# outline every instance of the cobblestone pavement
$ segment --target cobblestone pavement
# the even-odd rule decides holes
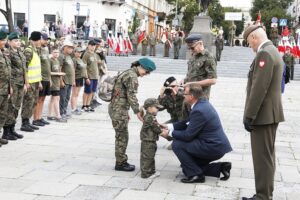
[[[33,133],[24,133],[25,139],[10,142],[8,145],[0,147],[0,200],[106,200],[110,199],[123,200],[146,200],[150,199],[181,200],[237,200],[244,196],[252,196],[254,192],[254,181],[249,134],[243,129],[242,120],[245,96],[246,78],[220,77],[216,85],[212,87],[211,101],[220,115],[225,131],[229,138],[234,150],[221,160],[232,162],[233,168],[231,172],[231,178],[227,181],[221,181],[215,178],[207,177],[206,182],[201,184],[184,184],[179,181],[183,176],[177,159],[173,152],[166,149],[168,142],[163,139],[159,139],[156,160],[156,168],[162,174],[158,178],[151,180],[140,178],[139,161],[140,144],[139,135],[141,124],[132,112],[129,127],[130,136],[128,150],[129,162],[136,165],[136,170],[132,172],[114,172],[114,132],[107,111],[107,102],[97,108],[95,113],[85,113],[79,116],[73,116],[65,125],[54,122]],[[276,144],[277,168],[275,182],[274,200],[298,200],[300,195],[300,142],[299,138],[300,128],[300,82],[294,81],[286,86],[286,91],[283,95],[283,102],[286,121],[279,125]],[[164,80],[173,73],[154,73],[149,76],[141,79],[138,98],[141,103],[148,97],[156,97]],[[165,112],[160,112],[157,119],[161,122],[167,121],[169,115]],[[183,78],[183,75],[175,74],[178,79]],[[17,126],[19,131],[20,122]]]

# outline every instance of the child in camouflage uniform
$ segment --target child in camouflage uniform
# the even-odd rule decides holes
[[[144,178],[154,178],[160,175],[159,172],[156,172],[155,167],[155,159],[154,159],[157,148],[157,146],[156,142],[159,138],[159,134],[160,135],[162,131],[159,124],[156,119],[156,115],[158,111],[158,109],[162,108],[157,99],[153,98],[148,98],[144,103],[144,108],[146,111],[146,115],[142,118],[144,119],[142,128],[140,133],[141,145],[141,154],[140,159],[141,177]]]

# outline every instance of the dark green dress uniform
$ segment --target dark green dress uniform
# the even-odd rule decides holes
[[[156,119],[156,115],[147,112],[145,116],[144,115],[144,120],[142,128],[140,133],[141,145],[140,163],[141,173],[141,177],[143,178],[147,178],[154,174],[155,174],[156,170],[155,169],[155,154],[157,150],[157,146],[156,141],[160,140],[159,139],[159,135],[162,131]]]
[[[216,51],[216,57],[217,61],[220,61],[221,57],[222,49],[223,51],[224,42],[223,38],[217,37],[215,41]]]
[[[149,40],[149,48],[150,46],[149,55],[152,56],[156,56],[156,45],[157,41],[156,40],[156,36],[152,33],[151,35],[150,33]]]
[[[138,67],[133,67],[130,69],[125,71],[119,75],[114,86],[113,93],[113,97],[111,102],[108,108],[109,115],[112,121],[112,124],[115,131],[115,150],[116,164],[115,169],[118,170],[128,171],[132,171],[136,168],[134,166],[127,163],[128,158],[126,154],[126,151],[128,143],[128,128],[129,116],[128,111],[130,106],[135,114],[139,113],[139,105],[138,100],[136,96],[138,89],[138,75],[139,77]],[[150,72],[156,69],[154,62],[147,58],[142,58],[138,60],[138,61],[142,68]]]
[[[178,33],[176,33],[176,34],[173,41],[174,49],[174,59],[178,59],[179,57],[179,53],[181,46],[181,41],[182,43],[180,36],[179,38]]]
[[[137,55],[138,40],[138,36],[136,32],[135,34],[132,35],[131,39],[133,51],[132,50],[132,55]]]
[[[294,56],[290,53],[285,53],[283,57],[283,60],[286,65],[286,83],[289,82],[289,78],[291,80],[293,80],[294,74],[294,62],[295,64]]]
[[[8,95],[10,94],[11,80],[11,69],[10,65],[11,65],[10,61],[7,55],[5,54],[8,52],[4,52],[4,49],[0,49],[0,129],[4,128],[3,137],[4,138],[9,133],[8,128],[7,126],[4,126],[7,119],[8,112]],[[1,40],[6,38],[6,34],[4,38],[0,37]],[[0,34],[4,34],[2,33],[0,33]],[[0,145],[1,147],[1,142]]]
[[[188,62],[188,71],[184,80],[184,83],[196,81],[199,81],[207,79],[212,79],[217,78],[216,69],[216,65],[215,58],[210,54],[208,50],[204,50],[204,51],[192,57]],[[203,91],[203,94],[208,100],[210,96],[210,90],[211,86],[204,86],[202,87]]]
[[[247,91],[244,114],[244,123],[246,130],[250,132],[252,153],[254,168],[256,192],[256,200],[267,200],[272,199],[274,186],[275,161],[275,142],[276,132],[279,122],[284,121],[284,117],[281,96],[281,83],[283,71],[283,61],[277,49],[271,41],[265,41],[258,51],[254,60],[250,67],[248,76]],[[244,39],[246,40],[250,33],[259,28],[255,25],[251,25],[245,30]]]
[[[142,56],[146,56],[147,52],[148,42],[148,36],[146,37],[145,38],[141,43],[142,43],[142,50],[141,54]]]
[[[13,90],[13,94],[11,95],[9,100],[8,103],[8,112],[7,119],[5,123],[5,126],[9,127],[10,131],[10,133],[19,138],[20,138],[24,137],[21,135],[16,133],[15,128],[16,120],[18,116],[19,111],[21,107],[22,99],[24,94],[24,90],[26,65],[26,61],[25,57],[23,53],[20,49],[17,49],[9,48],[9,54],[11,62],[11,85]],[[19,39],[17,38],[10,38],[9,36],[9,39]]]

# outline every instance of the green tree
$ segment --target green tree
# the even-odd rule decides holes
[[[292,23],[291,25],[292,20],[293,20],[291,16],[286,14],[286,9],[287,9],[289,5],[293,0],[254,0],[252,9],[250,10],[250,14],[252,18],[253,21],[256,21],[259,12],[260,10],[261,16],[261,21],[264,25],[266,28],[267,34],[271,33],[270,32],[271,26],[271,21],[272,17],[276,17],[279,19],[288,19],[288,26],[292,28]],[[280,27],[279,30],[281,31]]]
[[[140,21],[138,17],[137,11],[135,9],[135,13],[133,18],[132,27],[132,32],[135,33],[137,28],[140,26]]]

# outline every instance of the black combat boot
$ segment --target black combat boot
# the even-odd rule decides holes
[[[23,135],[19,134],[15,131],[15,124],[11,124],[13,125],[10,125],[10,130],[11,134],[18,138],[18,139],[22,139],[23,137]]]
[[[128,172],[133,171],[135,170],[135,166],[130,164],[126,162],[127,163],[119,164],[116,163],[115,168],[116,171],[124,171]]]
[[[0,147],[3,145],[8,144],[8,141],[5,139],[0,138]]]
[[[4,132],[3,133],[2,138],[8,140],[17,140],[17,136],[16,138],[15,136],[11,134],[9,126],[4,126],[3,128]]]
[[[30,126],[29,119],[22,119],[22,124],[20,129],[21,131],[30,132],[34,132],[34,128],[33,130]]]

